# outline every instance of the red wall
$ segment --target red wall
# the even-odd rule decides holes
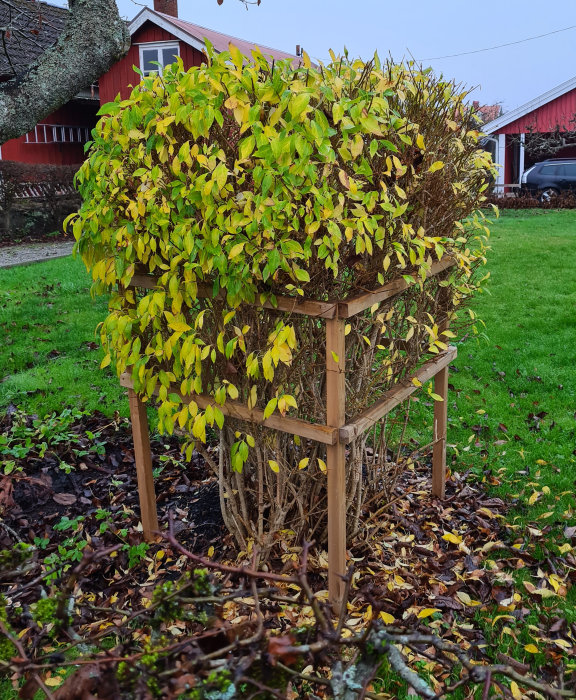
[[[8,141],[1,146],[2,160],[9,160],[30,163],[41,163],[59,165],[76,165],[84,162],[84,145],[80,143],[54,143],[44,144],[26,143],[26,136]],[[98,107],[98,103],[71,102],[56,111],[44,119],[41,123],[66,125],[71,126],[86,126],[92,129],[97,121],[96,114]]]
[[[538,132],[552,132],[557,124],[562,128],[571,130],[575,128],[574,123],[569,121],[574,118],[576,114],[576,88],[569,92],[534,110],[526,115],[507,125],[499,129],[497,133],[513,134],[526,133],[530,128]]]
[[[140,80],[138,75],[133,71],[133,66],[139,67],[139,43],[165,41],[179,41],[180,47],[180,53],[185,69],[201,64],[204,59],[203,54],[163,29],[154,25],[150,22],[146,22],[135,34],[132,38],[132,45],[127,55],[117,63],[105,74],[99,79],[99,88],[101,105],[113,101],[118,94],[124,99],[128,98],[132,89]]]

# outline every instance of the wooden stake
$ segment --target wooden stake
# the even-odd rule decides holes
[[[152,467],[152,460],[149,436],[149,429],[145,405],[140,399],[133,389],[129,388],[128,391],[134,447],[134,452],[137,475],[142,527],[145,539],[150,541],[153,537],[153,532],[159,530],[158,523]]]
[[[443,401],[434,401],[434,435],[433,454],[432,477],[432,494],[443,500],[445,495],[446,465],[447,410],[448,394],[448,367],[446,366],[435,375],[434,380],[434,392],[442,397]]]
[[[342,577],[346,572],[346,483],[345,479],[346,469],[345,443],[339,441],[335,444],[327,447],[327,489],[328,511],[328,578],[329,598],[334,610],[338,613],[343,601],[345,583]],[[338,429],[344,426],[345,422],[345,322],[339,319],[331,319],[326,321],[326,347],[327,425]]]

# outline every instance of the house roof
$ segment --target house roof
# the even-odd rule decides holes
[[[29,0],[11,0],[7,3],[0,2],[0,27],[6,28],[4,35],[5,42],[0,44],[0,79],[6,80],[19,75],[41,54],[56,42],[65,25],[68,15],[68,9],[54,6],[44,2],[33,2]]]
[[[132,36],[146,21],[150,21],[176,36],[183,41],[201,51],[205,51],[205,39],[208,39],[218,53],[228,50],[229,43],[233,44],[245,55],[249,56],[252,50],[258,47],[265,56],[269,56],[277,60],[288,58],[299,62],[300,58],[295,55],[269,47],[259,43],[249,41],[222,33],[163,13],[157,12],[149,8],[144,8],[129,24],[129,30]]]
[[[519,107],[508,112],[486,124],[482,128],[483,133],[488,134],[494,133],[506,126],[554,100],[568,93],[576,88],[576,77],[570,79]]]

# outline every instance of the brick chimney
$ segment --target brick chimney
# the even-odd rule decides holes
[[[177,0],[154,0],[154,10],[161,13],[175,17],[178,17],[178,7]]]

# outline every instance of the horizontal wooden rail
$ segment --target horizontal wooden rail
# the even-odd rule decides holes
[[[338,318],[348,318],[352,317],[376,304],[391,298],[406,290],[411,285],[402,277],[401,277],[371,292],[366,293],[342,302],[338,302]],[[455,264],[457,260],[446,255],[441,261],[433,263],[426,277],[432,277],[449,268]],[[408,273],[415,281],[418,279],[416,275]]]
[[[303,438],[313,440],[328,445],[335,445],[338,441],[338,429],[320,424],[315,424],[299,419],[275,415],[265,418],[262,410],[254,408],[250,409],[246,405],[236,401],[227,400],[224,405],[217,404],[211,396],[193,394],[189,396],[183,396],[175,386],[169,386],[169,392],[178,394],[185,403],[195,402],[203,411],[209,406],[216,407],[226,416],[258,424],[290,434],[297,435]],[[133,380],[127,371],[120,376],[120,385],[129,389],[134,389]]]
[[[378,401],[360,414],[350,423],[340,429],[339,436],[341,442],[348,443],[371,427],[380,419],[405,400],[420,387],[413,383],[413,378],[422,383],[426,382],[454,360],[457,354],[457,348],[451,345],[447,350],[428,361],[413,374],[399,383],[389,391]]]
[[[389,299],[401,293],[410,287],[410,283],[401,277],[371,292],[367,292],[345,301],[321,301],[282,296],[276,296],[276,305],[269,301],[261,302],[254,302],[250,305],[287,312],[328,319],[339,318],[343,319],[350,318],[378,303]],[[157,286],[158,276],[137,273],[132,277],[129,287],[153,289]],[[457,262],[454,258],[446,256],[440,261],[433,263],[426,277],[432,277],[449,268]],[[198,298],[213,298],[212,286],[205,284],[198,284]],[[414,273],[406,273],[416,281],[419,277]]]
[[[337,308],[337,302],[324,302],[294,297],[277,296],[275,305],[270,301],[266,301],[262,303],[256,302],[250,305],[281,311],[328,319],[332,319],[336,316]],[[158,277],[151,275],[137,273],[132,277],[129,287],[135,287],[149,289],[156,289]],[[214,298],[212,286],[205,284],[198,284],[198,298]]]

